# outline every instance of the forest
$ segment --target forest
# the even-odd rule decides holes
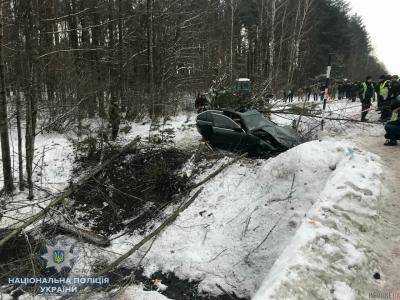
[[[10,0],[1,3],[1,105],[0,110],[4,176],[10,179],[10,164],[8,160],[8,125],[18,129],[20,160],[22,160],[22,123],[25,124],[25,150],[27,181],[30,188],[35,135],[40,131],[59,131],[72,124],[79,124],[83,119],[97,117],[109,120],[113,138],[116,137],[121,119],[135,120],[148,116],[158,116],[183,106],[182,97],[208,88],[225,86],[235,78],[248,77],[254,82],[258,97],[268,94],[279,94],[288,87],[299,87],[309,84],[324,72],[329,54],[333,54],[333,75],[337,78],[362,79],[367,75],[377,76],[385,72],[384,66],[374,57],[368,35],[360,17],[348,14],[350,6],[343,0],[178,0],[174,1],[134,0]],[[6,190],[11,190],[11,181],[7,179]],[[20,183],[24,182],[21,168]]]
[[[182,105],[181,99],[185,95],[206,90],[211,86],[223,86],[239,76],[251,78],[260,97],[266,94],[278,94],[287,87],[302,87],[324,73],[329,53],[334,55],[333,69],[335,78],[363,79],[367,75],[377,76],[385,72],[384,66],[374,57],[368,35],[360,17],[349,14],[349,5],[343,0],[170,0],[46,0],[42,1],[24,0],[10,0],[1,3],[1,124],[4,175],[11,174],[7,157],[8,123],[18,128],[19,138],[22,139],[21,123],[25,124],[25,148],[27,182],[30,187],[35,135],[40,131],[63,130],[67,124],[80,124],[82,119],[97,117],[108,119],[115,139],[122,117],[132,120],[165,114]]]

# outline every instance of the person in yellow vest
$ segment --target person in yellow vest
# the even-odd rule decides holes
[[[365,81],[361,85],[360,95],[360,99],[362,104],[361,121],[363,122],[367,121],[366,117],[371,107],[372,101],[375,96],[375,88],[371,76],[368,76]]]
[[[380,76],[380,80],[377,85],[378,105],[378,107],[381,111],[381,116],[380,121],[385,122],[389,120],[391,115],[391,109],[390,104],[391,102],[389,98],[389,94],[390,80],[388,76],[384,75]]]
[[[400,139],[400,97],[396,97],[396,98],[392,100],[392,106],[391,104],[392,112],[392,116],[390,120],[386,125],[385,127],[386,133],[385,138],[387,139],[384,145],[387,146],[396,146],[398,142],[396,141]]]

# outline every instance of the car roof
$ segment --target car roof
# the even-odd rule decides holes
[[[207,113],[222,114],[222,115],[226,113],[231,114],[235,114],[240,116],[243,117],[255,115],[262,115],[259,111],[255,110],[249,110],[245,112],[240,112],[233,110],[225,109],[227,110],[208,110],[201,113],[199,115]]]
[[[261,115],[261,113],[259,111],[255,110],[248,110],[248,111],[240,113],[237,113],[244,117],[254,115]]]

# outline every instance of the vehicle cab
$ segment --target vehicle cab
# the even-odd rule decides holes
[[[251,98],[252,93],[252,89],[251,80],[247,78],[240,78],[236,80],[233,85],[233,95],[242,99],[247,99]]]

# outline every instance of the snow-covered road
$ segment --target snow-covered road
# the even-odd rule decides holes
[[[400,215],[400,164],[399,155],[400,153],[398,148],[387,147],[383,146],[384,140],[383,135],[364,135],[355,139],[355,142],[361,147],[380,156],[383,166],[383,188],[381,197],[379,204],[380,226],[376,226],[375,243],[375,251],[377,254],[377,267],[382,279],[374,281],[373,289],[377,295],[391,295],[393,299],[400,298]]]

